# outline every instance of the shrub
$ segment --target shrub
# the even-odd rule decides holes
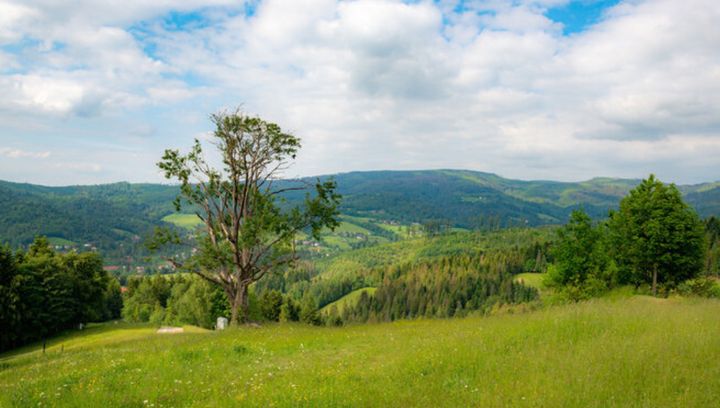
[[[699,277],[699,278],[688,280],[678,286],[678,293],[685,296],[696,296],[714,298],[720,298],[720,284],[714,279],[707,277]]]

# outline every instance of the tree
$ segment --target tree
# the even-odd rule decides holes
[[[248,287],[256,281],[293,263],[297,259],[292,244],[296,233],[307,230],[316,240],[324,227],[334,228],[339,225],[337,208],[340,197],[335,191],[335,181],[315,182],[315,197],[306,192],[304,205],[288,208],[280,203],[283,193],[295,190],[305,190],[309,186],[276,182],[301,146],[298,138],[281,130],[279,126],[236,110],[231,113],[223,112],[210,116],[215,126],[214,141],[223,164],[221,169],[214,168],[205,160],[200,142],[196,140],[188,155],[181,155],[178,150],[167,150],[158,165],[167,179],[175,179],[180,182],[180,194],[174,202],[178,212],[183,204],[189,204],[204,224],[203,235],[197,239],[201,244],[197,255],[184,265],[173,259],[169,260],[177,267],[184,268],[222,287],[230,303],[232,325],[248,321]],[[150,246],[155,249],[162,243],[179,242],[179,237],[167,231],[159,231]]]
[[[15,256],[10,248],[4,245],[0,247],[0,325],[3,329],[0,333],[0,350],[5,350],[17,342],[19,335],[19,317],[18,308],[21,300],[18,295],[17,290],[17,279],[18,271]]]
[[[308,294],[303,297],[302,303],[299,314],[299,318],[301,322],[314,325],[320,325],[322,322],[320,314],[318,310],[317,305],[315,298]]]
[[[281,306],[279,317],[279,322],[284,322],[299,321],[299,307],[293,299],[289,297],[285,297]]]
[[[720,272],[720,219],[713,216],[705,220],[706,240],[705,273],[709,275],[713,274],[717,276]]]
[[[625,197],[620,203],[619,210],[610,213],[609,228],[616,258],[620,267],[629,271],[631,281],[637,285],[651,282],[653,295],[657,295],[658,284],[665,284],[671,287],[684,280],[694,277],[702,268],[704,244],[704,228],[695,211],[684,202],[678,189],[673,184],[665,185],[651,175]]]
[[[613,265],[605,250],[603,225],[594,226],[589,215],[581,210],[574,210],[571,215],[570,222],[558,231],[558,240],[552,252],[556,262],[553,268],[549,268],[548,277],[551,282],[565,287],[568,295],[577,300],[602,290],[613,284],[616,278]]]
[[[279,291],[275,290],[269,290],[264,292],[260,299],[260,307],[261,313],[266,320],[271,321],[279,321],[283,299],[282,295]]]
[[[88,321],[99,321],[106,318],[108,285],[112,282],[118,283],[102,269],[102,262],[98,255],[93,253],[79,254],[73,252],[66,254],[58,254],[51,249],[46,238],[38,237],[26,252],[20,251],[13,253],[8,247],[0,247],[0,328],[0,351],[46,337]],[[120,286],[116,286],[118,296]]]

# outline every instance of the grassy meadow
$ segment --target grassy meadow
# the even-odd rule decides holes
[[[350,306],[354,306],[358,301],[363,292],[365,292],[369,295],[373,295],[378,288],[372,287],[366,287],[355,290],[351,292],[339,299],[323,307],[319,312],[324,313],[329,312],[334,305],[341,314],[345,307]]]
[[[91,407],[103,406],[206,407],[243,406],[548,406],[606,407],[610,406],[715,407],[720,397],[720,302],[712,300],[623,296],[512,314],[507,311],[493,316],[438,320],[419,320],[329,328],[281,323],[216,332],[189,330],[182,334],[157,334],[152,327],[109,323],[54,340],[44,356],[35,345],[0,357],[0,407],[56,406]]]
[[[190,230],[193,230],[197,227],[203,223],[195,214],[173,213],[162,218],[162,221],[173,224],[178,227],[183,228]]]

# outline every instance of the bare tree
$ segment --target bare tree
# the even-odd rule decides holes
[[[203,223],[202,233],[198,235],[199,251],[184,263],[169,259],[176,267],[191,271],[205,279],[222,287],[231,305],[231,325],[248,321],[248,287],[266,275],[289,265],[297,258],[292,244],[296,233],[306,230],[316,237],[324,227],[335,228],[338,224],[338,206],[340,197],[335,191],[335,184],[332,180],[314,183],[315,196],[306,193],[303,205],[280,205],[284,194],[290,191],[308,189],[308,183],[296,184],[278,180],[301,146],[298,138],[281,130],[279,126],[237,111],[213,114],[211,118],[215,125],[214,142],[224,163],[220,170],[207,163],[198,139],[187,155],[181,155],[178,150],[166,150],[158,165],[167,179],[177,179],[180,183],[180,193],[174,203],[177,210],[189,204]],[[165,230],[157,232],[152,247],[172,241],[176,243],[179,237]]]

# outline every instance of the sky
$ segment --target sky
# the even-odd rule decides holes
[[[195,138],[208,142],[212,131],[209,114],[240,106],[245,112],[273,122],[302,139],[303,147],[286,177],[308,176],[360,170],[466,169],[490,172],[511,178],[577,181],[599,176],[639,178],[654,172],[661,180],[685,184],[720,180],[720,3],[716,0],[439,0],[435,1],[235,0],[74,0],[0,0],[0,179],[51,185],[92,184],[121,181],[164,182],[156,165],[166,148],[187,149]]]

